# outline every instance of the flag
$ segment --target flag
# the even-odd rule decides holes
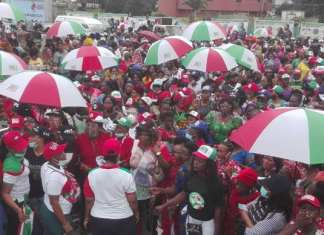
[[[29,206],[27,202],[27,195],[24,195],[24,203],[22,207],[22,211],[26,216],[27,214],[28,218],[26,221],[22,222],[19,223],[18,231],[17,235],[31,235],[32,233],[33,225],[34,213]]]
[[[300,63],[297,68],[300,70],[301,70],[301,76],[300,80],[302,81],[307,75],[310,70],[307,64],[303,61],[303,62]]]

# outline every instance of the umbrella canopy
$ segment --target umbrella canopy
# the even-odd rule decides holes
[[[241,46],[233,44],[224,44],[217,48],[220,48],[224,50],[229,53],[232,57],[234,57],[237,63],[249,69],[257,71],[259,70],[258,68],[258,64],[256,56],[249,50]]]
[[[62,22],[59,22],[50,27],[46,34],[47,35],[60,36],[64,36],[70,34],[85,34],[86,32],[85,28],[83,26],[76,22],[70,21],[66,21]]]
[[[210,21],[197,21],[199,22],[194,22],[189,25],[185,30],[182,35],[184,37],[192,41],[200,40],[209,41],[226,37],[227,36],[227,32],[226,31],[219,23]]]
[[[215,48],[210,48],[202,47],[192,51],[187,55],[181,59],[181,63],[188,69],[201,71],[205,72],[224,71],[228,71],[234,68],[238,65],[233,57],[225,51],[221,49]]]
[[[28,70],[29,69],[27,65],[21,58],[14,54],[2,51],[0,51],[0,75],[13,75],[24,70]]]
[[[0,94],[15,100],[19,102],[26,103],[45,105],[56,107],[87,107],[87,106],[80,92],[71,80],[62,76],[55,74],[45,72],[33,71],[25,71],[14,75],[10,77],[0,84]]]
[[[319,65],[323,66],[324,64],[324,60],[322,58],[318,57],[317,60],[317,61],[319,64]]]
[[[84,46],[73,50],[67,54],[64,58],[62,62],[62,66],[64,69],[73,70],[83,71],[92,70],[100,70],[116,66],[118,67],[120,61],[111,51],[107,49],[102,47],[90,46]]]
[[[160,40],[160,37],[154,33],[150,31],[143,30],[136,33],[146,38],[147,40],[152,41],[156,41]]]
[[[236,25],[232,25],[228,27],[227,30],[228,31],[238,31],[238,32],[242,30],[241,27],[240,27]]]
[[[254,36],[265,37],[271,36],[273,34],[272,31],[268,30],[270,29],[263,28],[259,28],[261,29],[257,29],[254,33]]]
[[[267,111],[260,114],[250,120],[242,126],[228,138],[230,139],[238,144],[248,152],[267,155],[291,160],[301,162],[308,164],[317,164],[324,163],[323,153],[324,151],[324,132],[322,131],[324,128],[324,112],[314,109],[292,108],[280,108],[268,111]]]
[[[20,20],[25,21],[27,21],[27,19],[22,11],[17,7],[13,5],[1,2],[0,3],[0,18],[2,18],[15,19],[16,21]]]
[[[156,42],[152,44],[146,56],[144,64],[149,65],[156,65],[164,63],[171,60],[177,59],[181,57],[187,53],[192,50],[193,47],[191,42],[187,39],[183,37],[179,36],[170,36]]]

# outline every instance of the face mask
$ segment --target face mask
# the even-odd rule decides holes
[[[188,134],[187,132],[185,137],[189,139],[190,140],[192,140],[192,135]]]
[[[245,96],[247,96],[247,98],[251,98],[253,96],[250,94]]]
[[[30,144],[29,142],[29,147],[33,149],[34,149],[38,146],[34,143],[36,142],[31,142]]]
[[[259,102],[257,102],[256,105],[258,109],[262,109],[266,106],[265,105]]]
[[[91,132],[93,133],[88,133],[88,136],[91,138],[96,137],[98,134],[98,132]]]
[[[139,113],[141,114],[145,112],[146,110],[146,108],[141,106],[139,106]]]
[[[121,138],[125,136],[125,134],[123,133],[115,133],[115,135],[117,138]]]
[[[269,198],[267,194],[269,192],[262,186],[260,190],[260,192],[261,196],[265,198],[266,199],[268,199]]]
[[[63,167],[67,166],[68,162],[67,160],[59,160],[61,161],[55,160],[57,165]]]
[[[17,158],[23,158],[25,155],[25,153],[16,153],[13,155]]]

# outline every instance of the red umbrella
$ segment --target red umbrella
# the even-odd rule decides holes
[[[138,31],[140,32],[136,33],[146,38],[147,40],[152,41],[156,41],[160,40],[160,37],[154,33],[150,31],[141,30],[143,31]]]

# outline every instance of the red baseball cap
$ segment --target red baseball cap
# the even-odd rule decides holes
[[[129,98],[125,104],[124,106],[127,107],[132,107],[133,103],[137,102],[136,101],[136,99],[134,98]]]
[[[62,153],[67,145],[67,144],[58,145],[58,144],[54,142],[51,142],[47,143],[43,151],[43,155],[44,159],[48,161],[49,160],[55,155]]]
[[[296,68],[293,72],[293,74],[301,74],[301,70]]]
[[[190,81],[190,80],[187,74],[182,74],[181,77],[181,81],[187,83],[191,82]]]
[[[151,119],[155,117],[155,115],[153,114],[147,113],[149,112],[145,112],[141,114],[138,118],[138,123],[140,123],[145,119]]]
[[[88,116],[87,121],[90,121],[100,123],[106,123],[109,121],[103,117],[103,113],[102,112],[92,111],[91,111]]]
[[[278,73],[284,73],[282,74],[286,73],[286,70],[284,68],[280,68],[278,71]]]
[[[245,168],[245,169],[241,171],[237,177],[240,181],[249,186],[252,187],[256,185],[258,178],[258,174],[253,170],[249,168]]]
[[[297,206],[298,208],[300,204],[304,202],[307,202],[318,208],[320,211],[321,209],[321,207],[318,199],[315,197],[311,195],[304,195],[304,196],[300,198],[297,202]]]
[[[181,99],[182,98],[186,97],[186,95],[181,91],[177,93],[173,96],[173,101],[175,102]]]
[[[314,64],[318,64],[319,63],[316,58],[317,57],[311,56],[310,57],[308,61],[308,63]]]
[[[15,151],[21,151],[29,147],[29,143],[23,138],[19,132],[10,132],[4,136],[4,142],[6,146],[14,150]]]
[[[249,91],[257,92],[261,90],[261,88],[255,83],[251,83],[248,85],[243,86],[244,90]]]
[[[191,95],[191,90],[189,88],[185,87],[182,89],[181,90],[181,91],[183,94],[188,96]]]
[[[121,144],[118,140],[114,139],[110,139],[106,141],[103,146],[103,156],[113,156],[119,154],[121,150]]]
[[[193,110],[188,113],[184,115],[187,116],[185,117],[191,116],[195,117],[197,120],[201,120],[200,114],[196,111]]]
[[[20,128],[24,126],[24,118],[22,116],[16,115],[17,116],[12,116],[10,119],[9,124],[9,128]]]

